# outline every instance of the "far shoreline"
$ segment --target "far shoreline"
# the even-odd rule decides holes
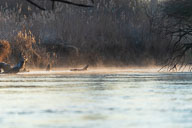
[[[31,75],[35,74],[39,75],[43,74],[48,75],[74,75],[83,74],[87,75],[96,74],[126,74],[143,73],[175,73],[186,72],[190,72],[187,67],[183,70],[177,71],[168,71],[168,69],[167,68],[163,68],[160,72],[159,70],[163,67],[159,66],[149,66],[145,67],[91,67],[84,71],[70,71],[73,67],[56,68],[52,68],[50,71],[46,71],[46,69],[35,68],[31,68],[29,72],[20,72],[16,74],[23,75]]]

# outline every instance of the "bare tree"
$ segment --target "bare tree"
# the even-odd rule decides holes
[[[172,70],[179,66],[178,70],[179,68],[180,70],[183,66],[184,67],[192,62],[191,58],[187,57],[192,53],[192,0],[169,0],[165,2],[164,1],[164,6],[163,10],[166,18],[168,20],[166,20],[164,28],[168,36],[170,36],[172,39],[172,54],[171,58],[168,59],[167,65],[171,71]]]

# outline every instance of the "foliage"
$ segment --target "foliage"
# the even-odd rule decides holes
[[[164,5],[165,5],[164,12],[166,12],[166,13],[169,17],[173,17],[179,19],[184,19],[182,20],[190,19],[192,16],[192,0],[169,0],[167,1],[166,1]]]

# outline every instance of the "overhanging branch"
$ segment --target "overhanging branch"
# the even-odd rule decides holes
[[[33,2],[30,0],[25,0],[28,2],[41,10],[45,10],[45,9],[34,2]]]
[[[52,2],[52,8],[53,10],[55,6],[55,2],[58,2],[71,5],[82,7],[93,7],[93,5],[89,5],[78,3],[73,2],[65,0],[48,0]],[[41,10],[47,10],[36,3],[30,0],[25,0],[34,6],[40,9]],[[94,4],[94,0],[90,0],[92,4]]]

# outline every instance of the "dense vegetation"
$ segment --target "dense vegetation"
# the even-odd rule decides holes
[[[176,46],[177,42],[183,42],[184,38],[180,39],[177,33],[172,33],[180,29],[182,24],[183,32],[191,28],[191,8],[189,7],[191,0],[174,0],[163,2],[156,6],[152,4],[148,1],[140,0],[96,0],[93,8],[83,8],[61,4],[56,4],[56,8],[53,10],[42,11],[30,6],[29,7],[20,5],[16,7],[12,6],[6,8],[2,7],[0,13],[0,39],[9,41],[12,49],[9,56],[8,61],[15,63],[17,56],[20,52],[24,52],[29,59],[31,66],[45,66],[48,62],[58,66],[68,66],[84,64],[99,65],[113,65],[117,66],[130,65],[163,65],[169,60],[170,65],[175,65],[178,60],[173,58],[173,53],[175,56],[177,51],[178,56],[181,50],[176,48],[180,48],[183,46]],[[188,37],[192,34],[190,29],[185,37]]]

